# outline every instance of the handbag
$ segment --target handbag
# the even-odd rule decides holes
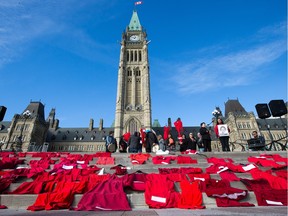
[[[116,151],[116,145],[112,143],[108,145],[108,151],[112,153]]]

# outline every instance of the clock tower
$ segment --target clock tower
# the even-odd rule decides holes
[[[124,133],[129,132],[132,134],[142,128],[147,128],[151,129],[151,108],[150,85],[150,77],[148,55],[148,42],[146,32],[141,25],[136,11],[133,12],[130,22],[125,31],[122,35],[119,66],[118,71],[117,95],[116,100],[116,106],[114,130],[114,136],[119,142],[119,139]]]

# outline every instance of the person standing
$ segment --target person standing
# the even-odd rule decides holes
[[[170,134],[169,132],[168,137],[166,141],[167,150],[171,151],[175,151],[176,149],[175,142],[173,138],[171,132]]]
[[[181,120],[182,119],[178,117],[176,121],[174,123],[175,128],[178,133],[178,140],[181,140],[182,139],[183,129],[183,124]]]
[[[139,130],[140,134],[141,142],[140,140],[140,145],[138,151],[138,153],[142,153],[143,146],[145,149],[146,144],[145,137],[146,139],[146,135],[145,131],[147,131],[143,128],[140,128]]]
[[[199,130],[199,134],[200,133],[202,137],[202,141],[204,146],[204,152],[210,152],[212,151],[211,146],[211,138],[209,130],[206,128],[206,124],[207,123],[203,122],[199,125],[201,126]]]
[[[187,149],[194,150],[196,151],[196,146],[197,142],[194,136],[193,137],[193,133],[189,133],[189,138],[187,140]]]
[[[197,145],[200,152],[204,152],[204,147],[201,134],[200,133],[199,131],[197,134]]]
[[[120,138],[119,145],[119,152],[122,153],[127,153],[127,142],[125,140],[123,134]]]
[[[188,148],[187,149],[188,141],[189,138],[187,139],[185,134],[182,134],[182,139],[179,140],[180,150],[180,152],[183,152],[187,150]]]
[[[150,130],[146,130],[146,146],[145,148],[147,153],[151,153],[152,149],[152,147],[157,144],[158,144],[158,140],[155,134],[155,133]]]
[[[166,149],[165,142],[161,134],[160,134],[157,136],[160,150],[165,151]]]
[[[224,124],[223,120],[219,118],[218,120],[217,118],[217,122],[214,128],[214,132],[215,132],[217,138],[219,138],[222,148],[223,153],[224,152],[228,152],[230,151],[229,144],[229,135],[230,129]]]
[[[115,152],[117,148],[117,142],[115,138],[114,137],[114,132],[112,131],[110,131],[108,136],[106,136],[106,140],[105,144],[106,148],[106,152]]]
[[[138,153],[138,151],[140,144],[141,139],[140,134],[139,132],[135,131],[133,135],[129,138],[128,143],[128,148],[129,146],[128,151],[130,153]]]

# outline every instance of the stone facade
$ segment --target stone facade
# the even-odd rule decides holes
[[[59,121],[56,117],[55,109],[52,109],[47,119],[44,121],[44,115],[38,113],[44,113],[44,105],[39,102],[31,102],[24,111],[29,110],[32,114],[29,118],[25,119],[22,114],[15,114],[12,121],[0,122],[0,141],[2,144],[2,150],[10,150],[15,143],[18,136],[20,136],[22,127],[23,151],[27,151],[33,145],[32,151],[41,151],[46,144],[49,151],[64,152],[96,152],[105,150],[105,138],[113,128],[104,128],[102,118],[99,122],[99,127],[94,127],[94,122],[91,118],[87,128],[63,128],[59,127]],[[252,131],[255,130],[260,134],[265,137],[266,144],[272,143],[272,150],[282,150],[280,144],[287,146],[287,115],[280,118],[257,119],[253,112],[241,111],[243,112],[234,111],[225,106],[229,112],[225,112],[225,116],[220,116],[230,128],[230,137],[231,147],[233,151],[238,151],[247,150],[247,140],[252,137]],[[221,151],[221,146],[218,139],[216,139],[212,124],[210,128],[212,139],[212,150],[217,152]],[[196,136],[200,126],[184,126],[184,133],[187,135],[190,131]],[[163,129],[158,124],[151,128],[158,134],[163,134]],[[174,127],[172,127],[172,134],[177,142],[177,133]],[[37,107],[42,107],[42,112],[37,111]],[[239,100],[235,101],[240,104]]]
[[[0,141],[5,142],[1,149],[15,149],[20,137],[22,144],[22,150],[27,151],[29,146],[31,143],[36,146],[42,146],[46,139],[46,137],[49,126],[48,122],[45,121],[44,116],[44,105],[39,102],[31,102],[24,111],[28,111],[32,114],[30,116],[26,116],[22,113],[23,114],[15,114],[11,122],[7,122],[1,125],[0,136]]]

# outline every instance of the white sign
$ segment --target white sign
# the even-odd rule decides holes
[[[229,132],[227,124],[220,124],[222,125],[218,125],[218,131],[219,137],[228,136],[229,136]]]

